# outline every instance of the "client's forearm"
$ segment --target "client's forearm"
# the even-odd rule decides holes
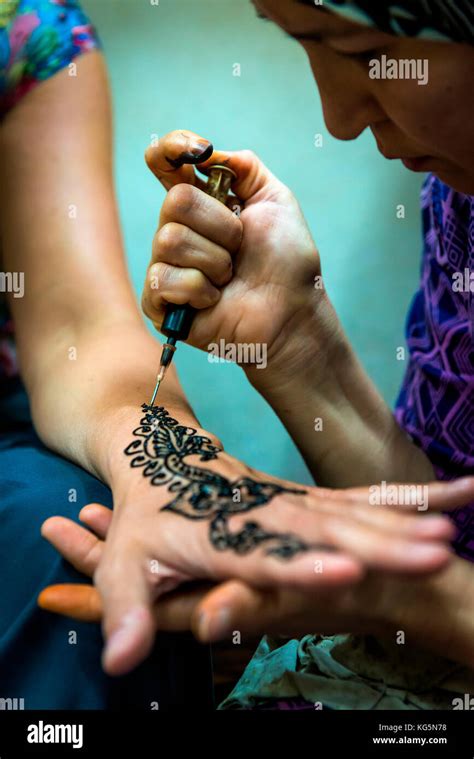
[[[149,402],[154,385],[161,351],[159,343],[151,337],[140,323],[132,321],[118,324],[106,325],[74,335],[65,332],[39,368],[26,377],[34,424],[40,437],[47,446],[78,464],[109,484],[112,476],[113,458],[120,455],[122,436],[128,439],[139,421],[141,404]],[[199,427],[181,388],[175,372],[172,366],[161,388],[157,401],[179,417],[180,422]],[[114,448],[114,439],[121,440]]]

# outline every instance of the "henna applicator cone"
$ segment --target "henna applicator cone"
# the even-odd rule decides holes
[[[196,311],[191,305],[181,305],[169,304],[166,308],[164,320],[160,331],[166,336],[167,340],[163,347],[155,388],[149,405],[153,406],[160,386],[168,368],[171,364],[175,354],[177,341],[186,340],[189,334]],[[233,181],[237,176],[234,171],[223,165],[214,165],[208,169],[208,179],[205,192],[225,204]]]

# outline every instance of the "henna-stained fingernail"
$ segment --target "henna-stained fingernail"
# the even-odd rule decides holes
[[[177,169],[181,168],[184,164],[196,164],[204,162],[210,158],[214,150],[213,146],[210,142],[205,145],[199,145],[187,151],[183,151],[175,160],[166,156],[166,160],[173,168]]]

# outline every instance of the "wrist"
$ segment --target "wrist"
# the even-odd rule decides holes
[[[269,351],[265,368],[250,366],[245,370],[248,379],[253,386],[271,404],[298,394],[305,388],[313,395],[317,394],[324,397],[333,395],[334,384],[342,368],[347,365],[351,352],[350,346],[339,322],[333,307],[325,291],[317,291],[311,290],[304,304],[295,310]]]
[[[120,500],[127,500],[129,495],[139,497],[142,487],[144,495],[149,493],[149,484],[145,477],[140,476],[144,471],[142,467],[132,463],[134,458],[132,444],[137,444],[137,456],[145,454],[147,449],[150,456],[150,463],[153,463],[151,441],[146,439],[147,428],[146,411],[138,403],[108,408],[102,413],[91,441],[90,453],[101,479],[114,488],[114,493],[120,493]],[[218,439],[200,426],[184,399],[180,402],[172,401],[168,403],[165,392],[163,394],[162,405],[172,419],[176,420],[178,424],[195,430],[195,434],[207,438],[213,446],[222,450],[222,444]],[[131,476],[132,466],[136,466],[136,476]],[[143,445],[139,447],[140,440]]]

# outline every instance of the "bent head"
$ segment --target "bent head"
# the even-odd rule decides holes
[[[459,191],[474,195],[474,99],[471,94],[474,75],[474,47],[465,43],[438,41],[395,35],[350,20],[308,0],[252,0],[258,12],[276,23],[285,31],[300,42],[307,54],[320,93],[326,126],[334,137],[344,140],[354,139],[368,127],[372,132],[380,152],[388,159],[401,159],[408,168],[414,171],[432,171],[443,181]]]

